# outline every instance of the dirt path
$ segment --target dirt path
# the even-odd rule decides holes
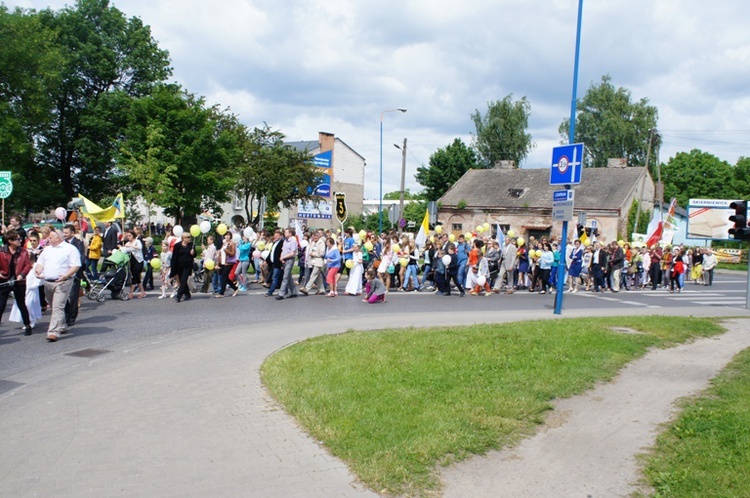
[[[750,319],[725,321],[728,333],[666,350],[655,350],[628,365],[612,383],[599,385],[586,394],[557,402],[554,411],[538,434],[513,448],[474,458],[443,471],[444,497],[595,497],[629,496],[635,490],[640,475],[635,456],[653,445],[660,426],[674,417],[676,400],[699,392],[708,386],[709,380],[721,371],[735,354],[750,346]]]

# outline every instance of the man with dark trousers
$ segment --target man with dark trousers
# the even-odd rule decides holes
[[[76,229],[72,224],[68,224],[63,227],[62,233],[65,241],[76,248],[80,255],[80,266],[75,275],[65,308],[65,318],[66,324],[69,328],[75,324],[78,314],[80,286],[80,282],[84,272],[85,264],[85,248],[83,243],[80,239],[76,237]]]
[[[607,251],[602,246],[600,242],[594,242],[594,251],[591,263],[592,270],[594,281],[594,292],[599,292],[606,287],[604,280],[604,271],[607,267]]]
[[[272,296],[275,290],[280,286],[283,274],[284,263],[281,258],[283,243],[282,233],[280,229],[276,229],[273,234],[273,238],[266,262],[272,271],[270,287],[265,295],[268,297]]]

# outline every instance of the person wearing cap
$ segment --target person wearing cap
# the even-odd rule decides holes
[[[35,275],[44,281],[46,299],[52,310],[47,336],[48,342],[54,342],[58,340],[60,335],[68,332],[65,319],[65,306],[74,281],[75,276],[81,266],[81,258],[78,249],[63,240],[62,234],[57,230],[51,230],[44,250],[40,255],[35,266]]]

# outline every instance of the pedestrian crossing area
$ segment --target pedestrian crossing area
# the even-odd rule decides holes
[[[669,289],[630,291],[623,290],[618,293],[602,293],[580,292],[576,294],[588,298],[648,308],[659,308],[677,306],[690,306],[694,305],[744,308],[746,303],[746,288],[717,289],[703,286],[694,286],[687,285],[682,291],[671,293]]]

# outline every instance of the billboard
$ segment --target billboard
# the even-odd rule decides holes
[[[690,199],[688,207],[688,237],[696,239],[733,240],[727,231],[734,226],[733,222],[729,220],[729,216],[734,215],[734,210],[728,206],[734,200],[700,199]]]
[[[297,208],[298,218],[315,219],[332,219],[331,185],[332,171],[332,149],[313,156],[312,160],[315,166],[323,169],[323,177],[320,183],[313,187],[308,187],[308,193],[315,195],[322,199],[318,201],[299,201]]]

